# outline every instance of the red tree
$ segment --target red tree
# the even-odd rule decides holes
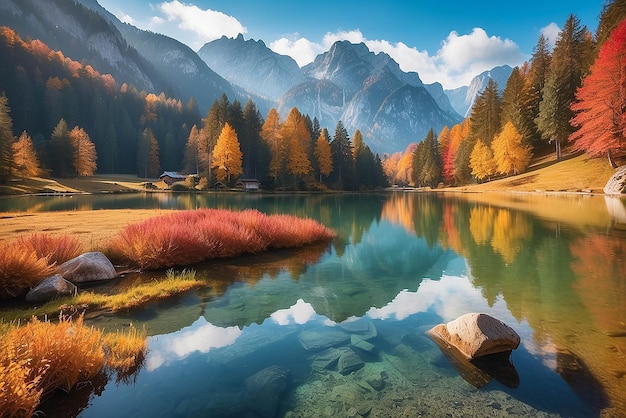
[[[610,37],[603,45],[596,60],[591,68],[590,73],[584,80],[576,95],[577,100],[570,106],[576,114],[571,120],[572,126],[579,128],[569,136],[569,141],[574,141],[574,148],[585,151],[591,155],[598,155],[607,152],[611,162],[611,155],[622,148],[624,144],[623,138],[626,134],[626,19],[612,31]]]

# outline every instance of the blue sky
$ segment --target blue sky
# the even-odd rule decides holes
[[[514,5],[503,1],[423,0],[404,1],[332,0],[300,1],[210,0],[97,0],[108,10],[122,20],[141,28],[168,35],[188,45],[196,51],[205,43],[225,35],[231,38],[242,32],[245,39],[263,40],[272,50],[292,57],[302,66],[312,61],[317,54],[324,52],[337,40],[366,43],[371,51],[387,53],[398,62],[404,71],[416,71],[425,83],[440,82],[447,90],[469,84],[471,78],[486,70],[502,64],[519,65],[529,59],[541,33],[553,40],[569,16],[573,14],[595,34],[604,0],[527,0]]]

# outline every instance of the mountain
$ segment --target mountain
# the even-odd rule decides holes
[[[95,0],[77,0],[87,7],[96,12],[117,28],[127,42],[141,54],[155,69],[159,76],[168,81],[166,93],[171,96],[177,97],[186,102],[193,96],[202,114],[206,114],[213,102],[223,94],[227,95],[231,100],[236,98],[242,101],[247,100],[247,94],[236,90],[231,84],[213,70],[188,46],[174,39],[167,36],[140,29],[122,22],[104,8]]]
[[[392,58],[384,53],[373,54],[364,43],[354,44],[347,41],[338,41],[325,53],[318,55],[314,61],[302,68],[303,74],[314,80],[292,88],[281,100],[279,109],[282,115],[295,105],[302,112],[319,118],[321,126],[328,126],[331,131],[339,119],[350,132],[359,129],[371,151],[381,154],[404,150],[409,143],[421,141],[431,128],[437,133],[446,125],[451,126],[461,121],[461,117],[453,111],[445,95],[435,86],[425,86],[416,72],[404,73]],[[429,90],[436,92],[441,105],[434,99]],[[310,88],[314,83],[317,88]]]
[[[206,43],[198,52],[199,57],[211,68],[227,80],[249,92],[275,100],[284,94],[287,90],[303,81],[303,76],[297,63],[291,57],[278,54],[267,47],[263,41],[247,40],[240,34],[237,38],[228,38],[224,35],[219,39]]]
[[[42,1],[38,0],[1,0],[0,5],[0,25],[11,27],[23,38],[39,39],[52,49],[61,51],[66,55],[77,61],[83,61],[88,63],[101,73],[110,73],[119,82],[131,83],[140,90],[153,91],[160,91],[166,87],[166,79],[159,75],[153,66],[128,44],[117,28],[97,14],[71,0]]]
[[[281,116],[285,117],[294,106],[301,112],[315,118],[332,132],[339,119],[350,132],[359,129],[371,150],[381,154],[404,150],[409,143],[422,140],[431,128],[438,132],[443,126],[458,123],[462,118],[454,110],[440,84],[424,85],[416,72],[403,72],[397,63],[386,53],[372,53],[364,43],[354,44],[347,41],[335,42],[327,52],[317,56],[313,62],[301,68],[289,57],[277,54],[269,49],[262,41],[246,40],[240,35],[235,39],[225,37],[205,44],[198,52],[202,59],[221,76],[252,93],[273,99]]]
[[[492,79],[497,83],[500,94],[506,86],[507,81],[512,71],[511,67],[507,65],[503,65],[484,72],[473,78],[469,86],[463,86],[456,89],[448,90],[444,90],[449,98],[453,108],[460,114],[466,117],[470,116],[471,109],[476,98],[484,89],[487,86],[489,79]]]

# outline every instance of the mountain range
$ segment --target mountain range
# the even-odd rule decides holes
[[[294,106],[329,129],[331,136],[339,120],[351,134],[358,128],[371,150],[382,155],[404,150],[409,143],[421,141],[431,128],[436,134],[445,126],[452,126],[468,115],[475,98],[492,78],[503,88],[512,69],[507,66],[497,67],[476,77],[469,86],[445,91],[439,83],[424,84],[416,72],[403,72],[397,63],[386,53],[372,53],[365,44],[353,44],[347,41],[338,41],[311,63],[301,68],[291,57],[275,53],[260,40],[223,37],[205,44],[197,53],[177,40],[123,23],[94,0],[0,0],[0,25],[9,26],[25,38],[38,39],[75,60],[89,63],[101,73],[109,73],[120,83],[133,84],[137,89],[157,93],[164,92],[187,103],[193,96],[202,115],[206,113],[215,100],[224,94],[231,100],[245,101],[252,99],[263,116],[274,106],[283,119]]]

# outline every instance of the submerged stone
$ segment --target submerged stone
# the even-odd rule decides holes
[[[310,351],[314,351],[321,350],[326,348],[335,347],[347,344],[349,342],[350,338],[349,334],[335,329],[327,329],[322,331],[316,330],[312,330],[304,331],[298,335],[298,339],[305,350]]]
[[[289,370],[277,365],[273,365],[264,369],[247,378],[244,383],[245,389],[243,396],[243,402],[245,406],[264,418],[270,418],[275,417],[281,397],[287,386],[290,372]]]
[[[338,360],[338,364],[337,366],[338,370],[341,374],[346,375],[363,367],[364,363],[362,359],[350,348],[341,348],[341,354]]]
[[[351,344],[352,346],[371,354],[374,354],[376,351],[376,347],[371,343],[367,341],[362,336],[353,334],[352,336],[351,334]]]

